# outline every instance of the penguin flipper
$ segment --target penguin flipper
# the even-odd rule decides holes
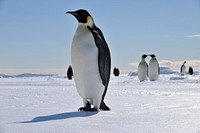
[[[98,58],[99,69],[100,75],[101,78],[104,86],[107,86],[109,82],[110,76],[111,65],[111,61],[110,52],[108,46],[100,29],[94,25],[93,27],[87,26],[88,30],[89,29],[93,36],[95,41],[95,43],[99,51]]]
[[[180,71],[181,74],[183,72],[182,68],[183,70],[183,66],[182,64]]]
[[[104,102],[104,98],[107,91],[108,84],[110,79],[111,63],[111,58],[109,49],[104,37],[103,34],[99,28],[94,25],[92,26],[94,27],[87,26],[88,29],[92,34],[94,38],[96,46],[97,46],[99,52],[98,57],[98,61],[99,71],[102,82],[105,87],[105,88],[102,98],[100,106],[100,109],[105,110],[103,109],[108,110],[110,110],[106,105]]]

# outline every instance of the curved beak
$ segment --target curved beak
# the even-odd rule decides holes
[[[67,14],[71,14],[75,16],[79,16],[78,15],[77,13],[72,11],[68,11],[68,12],[65,13]]]

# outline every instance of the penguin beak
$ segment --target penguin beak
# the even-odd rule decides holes
[[[68,11],[67,13],[66,11],[66,14],[70,14],[76,16],[77,16],[79,15],[75,12]]]

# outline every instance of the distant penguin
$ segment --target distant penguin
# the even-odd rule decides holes
[[[185,60],[181,66],[180,72],[183,77],[186,73],[186,66],[185,65],[186,61]]]
[[[141,60],[138,66],[138,77],[140,81],[141,82],[147,80],[148,76],[148,65],[145,60],[145,59],[147,56],[145,53],[143,56],[142,54]]]
[[[71,80],[73,75],[73,71],[71,66],[70,65],[67,71],[67,74],[68,80]]]
[[[110,52],[108,46],[102,33],[100,29],[96,26],[92,17],[85,9],[81,9],[76,11],[71,12],[67,12],[75,17],[78,21],[78,26],[73,39],[71,49],[71,57],[72,65],[76,87],[79,94],[82,98],[84,106],[78,109],[80,111],[92,111],[107,110],[111,109],[105,104],[104,100],[107,90],[110,78],[111,62]]]
[[[114,76],[119,76],[120,72],[118,68],[115,67],[113,71]]]
[[[193,69],[190,65],[188,72],[190,75],[193,75]]]
[[[153,54],[149,56],[153,57],[152,58],[149,62],[148,73],[149,79],[150,81],[154,81],[158,79],[160,72],[159,64],[157,60],[155,55]]]

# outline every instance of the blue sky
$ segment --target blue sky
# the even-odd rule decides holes
[[[153,0],[152,1],[146,0],[107,1],[106,0],[96,1],[82,0],[66,1],[62,0],[60,1],[50,0],[46,1],[36,0],[0,0],[0,69],[66,69],[70,63],[70,49],[73,36],[77,26],[77,22],[73,16],[65,14],[66,11],[71,11],[83,8],[88,10],[93,17],[97,26],[101,28],[108,43],[110,48],[112,59],[112,66],[122,69],[132,69],[131,63],[140,61],[140,58],[143,53],[153,53],[157,55],[158,60],[182,61],[183,60],[200,60],[200,0]]]

